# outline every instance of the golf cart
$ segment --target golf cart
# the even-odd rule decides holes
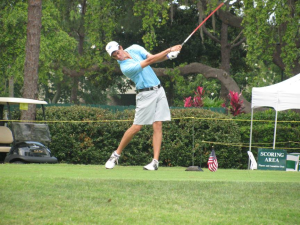
[[[48,102],[36,100],[21,98],[4,97],[0,97],[0,118],[4,118],[0,120],[0,161],[4,161],[6,163],[57,163],[57,158],[53,157],[49,149],[45,146],[51,142],[51,137],[48,125],[46,124],[41,124],[30,122],[17,122],[11,121],[11,107],[19,106],[21,110],[26,110],[28,108],[28,104],[36,104],[42,106],[44,121],[45,119],[45,110],[44,106]]]

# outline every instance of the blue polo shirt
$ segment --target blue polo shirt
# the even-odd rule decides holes
[[[144,68],[141,67],[140,62],[146,59],[148,54],[149,54],[144,48],[138,45],[135,44],[125,49],[125,51],[129,53],[132,58],[133,59],[127,59],[123,61],[118,61],[119,65],[120,63],[120,68],[123,74],[129,78],[135,83],[136,87],[136,89],[141,89],[149,87],[156,86],[160,84],[160,82],[153,70],[150,66],[148,66]]]

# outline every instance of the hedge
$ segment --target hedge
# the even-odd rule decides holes
[[[49,148],[61,163],[84,164],[104,164],[112,153],[117,147],[125,131],[131,126],[134,116],[134,110],[126,110],[122,112],[111,112],[110,110],[92,107],[80,106],[61,107],[46,107],[46,115],[53,141],[49,144]],[[202,167],[207,167],[207,163],[212,146],[211,142],[239,143],[241,139],[239,128],[236,122],[232,120],[228,116],[207,110],[193,108],[195,109],[171,109],[172,121],[163,123],[163,140],[160,158],[160,165],[165,166],[184,166],[199,165]],[[153,158],[152,141],[152,126],[144,126],[141,131],[137,134],[123,152],[119,162],[122,165],[145,165]],[[220,168],[242,168],[242,159],[241,148],[232,146],[222,145],[214,145]],[[37,114],[37,120],[43,120],[40,108]],[[15,115],[15,120],[20,115]],[[193,154],[195,157],[193,162]]]
[[[246,169],[248,164],[248,157],[251,114],[243,114],[233,118],[228,116],[207,110],[194,108],[171,109],[172,121],[163,123],[163,140],[160,158],[160,165],[169,166],[182,166],[199,165],[207,168],[207,161],[213,144],[215,149],[220,168],[239,168]],[[92,107],[83,106],[57,107],[52,106],[46,108],[46,116],[52,136],[52,142],[48,145],[53,154],[58,158],[59,162],[78,164],[104,164],[114,149],[116,149],[125,131],[131,126],[134,115],[134,110],[116,111]],[[278,118],[276,142],[276,148],[286,149],[288,153],[293,152],[299,152],[300,146],[300,114],[290,111],[278,113]],[[137,134],[123,152],[119,161],[121,165],[144,165],[152,159],[152,126],[144,126],[142,130]],[[252,151],[256,158],[258,148],[272,148],[275,117],[275,110],[266,110],[265,112],[254,112]],[[43,120],[40,108],[37,115],[37,120]],[[19,112],[15,112],[13,119],[20,119]],[[193,154],[195,157],[193,162]]]

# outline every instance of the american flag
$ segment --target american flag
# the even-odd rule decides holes
[[[208,162],[208,169],[212,172],[213,172],[217,171],[218,167],[218,164],[216,155],[214,149],[213,149],[210,155]]]

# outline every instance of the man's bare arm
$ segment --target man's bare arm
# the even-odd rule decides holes
[[[168,59],[167,54],[173,51],[180,51],[182,47],[181,45],[176,45],[157,54],[153,55],[151,54],[147,55],[147,59],[146,59],[140,63],[142,68],[145,68],[147,66],[151,65],[151,64],[160,62],[164,61]]]

